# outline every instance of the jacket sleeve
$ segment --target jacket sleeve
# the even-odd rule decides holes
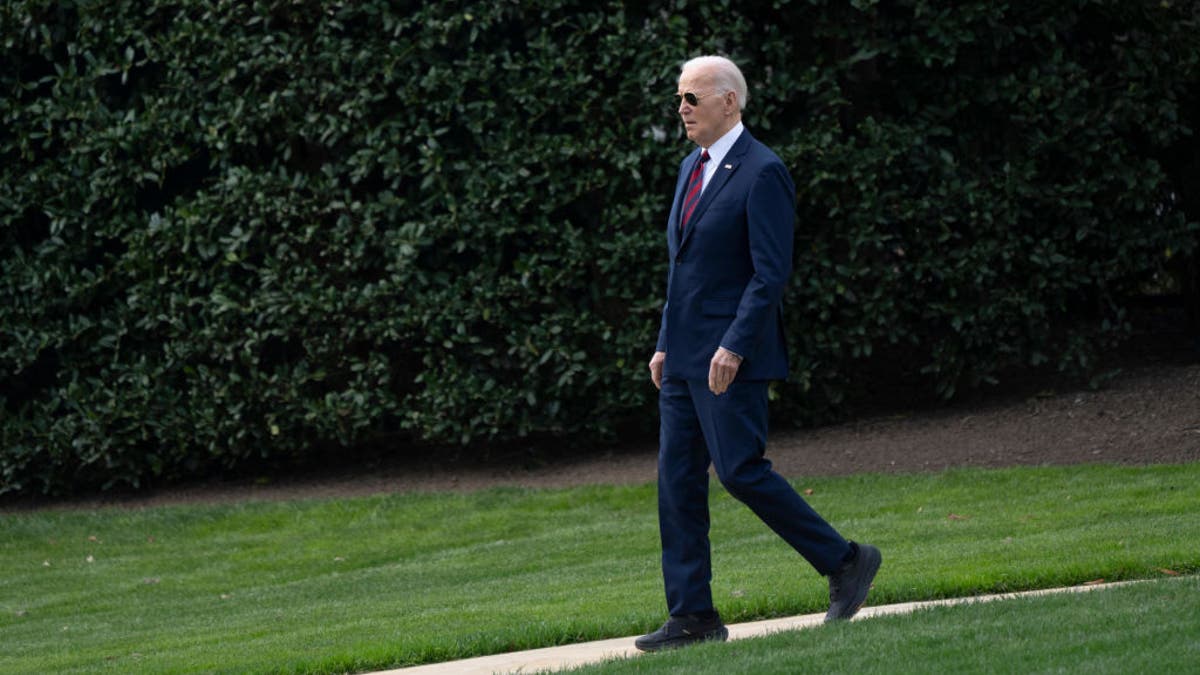
[[[667,308],[669,302],[665,302],[663,307],[659,333],[658,334],[655,351],[666,352]]]
[[[656,351],[666,352],[667,328],[667,314],[669,301],[664,303],[658,336],[656,344]],[[689,161],[693,156],[699,154],[698,148],[681,161],[675,190],[676,194],[676,198],[673,204],[671,213],[674,214],[676,208],[678,208],[678,197],[683,183],[685,172],[685,167],[689,165]],[[670,260],[668,260],[667,287],[668,293],[671,285],[671,269]],[[672,221],[670,216],[668,216],[667,228],[670,228]],[[670,246],[668,242],[668,250]],[[668,239],[670,235],[668,232]]]
[[[795,190],[793,182],[781,162],[772,162],[765,167],[754,181],[747,203],[747,222],[749,250],[754,272],[741,297],[735,318],[723,336],[720,345],[737,354],[750,358],[769,327],[781,301],[791,271],[795,209]]]

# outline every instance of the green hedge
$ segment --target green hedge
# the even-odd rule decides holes
[[[1200,21],[1195,4],[1071,0],[935,2],[592,2],[553,0],[436,2],[179,2],[6,2],[0,10],[0,410],[0,492],[55,493],[157,482],[265,461],[285,463],[374,442],[393,449],[543,437],[608,437],[623,422],[654,420],[654,393],[646,374],[665,281],[664,223],[678,159],[688,150],[670,103],[679,64],[696,53],[725,52],[742,65],[752,88],[746,123],[790,164],[799,189],[796,272],[786,301],[796,375],[776,390],[778,413],[801,421],[835,417],[885,372],[946,396],[1015,367],[1043,365],[1082,372],[1128,332],[1127,303],[1143,283],[1195,249],[1198,214],[1182,188],[1195,183],[1200,92]]]

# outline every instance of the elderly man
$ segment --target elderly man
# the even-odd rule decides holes
[[[667,226],[670,273],[656,350],[649,364],[651,379],[660,392],[660,440],[658,494],[663,571],[669,618],[659,630],[636,639],[637,648],[650,652],[704,640],[725,640],[728,633],[712,601],[708,498],[708,466],[712,463],[722,484],[828,579],[831,604],[825,620],[850,619],[863,602],[882,560],[877,547],[847,541],[820,517],[772,467],[764,456],[768,422],[768,381],[786,378],[788,367],[780,302],[791,270],[795,189],[782,160],[745,130],[740,118],[747,102],[746,82],[736,65],[724,57],[706,56],[687,61],[678,80],[678,111],[690,140],[699,146],[682,161]]]

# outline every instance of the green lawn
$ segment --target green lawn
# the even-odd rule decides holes
[[[643,632],[663,620],[654,486],[608,487],[555,490],[493,490],[470,494],[414,494],[350,499],[0,515],[0,672],[339,672],[368,670]],[[807,498],[847,536],[878,544],[886,557],[870,600],[872,604],[1072,584],[1095,579],[1148,578],[1200,570],[1200,463],[1139,468],[1106,466],[965,470],[928,475],[870,475],[797,481],[814,492]],[[739,504],[717,489],[713,494],[714,594],[727,622],[825,610],[826,583]]]
[[[909,615],[881,617],[721,644],[706,644],[667,653],[648,655],[570,671],[579,675],[630,673],[686,673],[690,675],[742,673],[768,674],[825,673],[1015,673],[1194,673],[1200,666],[1200,578],[1193,576],[1089,592],[928,609]]]

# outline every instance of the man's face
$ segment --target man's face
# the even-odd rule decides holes
[[[694,106],[681,97],[678,112],[685,126],[688,138],[703,148],[709,147],[734,125],[731,112],[734,108],[731,102],[733,94],[721,94],[716,91],[710,72],[703,68],[692,68],[683,71],[679,79],[677,95],[681,96],[688,93],[694,94],[698,100]]]

